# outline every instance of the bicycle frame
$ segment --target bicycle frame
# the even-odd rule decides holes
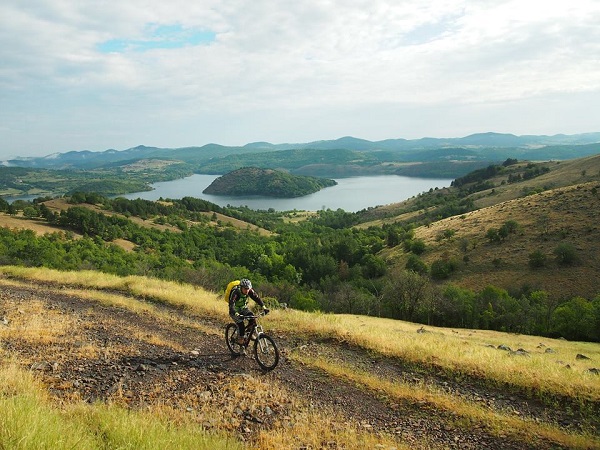
[[[248,324],[250,328],[247,328],[244,338],[244,343],[240,344],[236,342],[239,330],[236,323],[230,323],[225,328],[225,337],[227,345],[232,354],[238,356],[245,355],[250,342],[254,340],[253,352],[256,362],[265,370],[272,370],[277,364],[279,360],[279,351],[275,342],[271,337],[264,332],[262,325],[256,320],[265,314],[263,313],[246,317],[253,325]]]

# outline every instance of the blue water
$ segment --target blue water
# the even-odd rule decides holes
[[[194,197],[206,200],[221,206],[245,206],[257,210],[267,210],[271,208],[276,211],[301,210],[314,211],[324,209],[342,209],[349,212],[354,212],[368,208],[402,201],[433,188],[440,188],[449,186],[453,180],[447,179],[416,178],[391,175],[353,177],[336,179],[338,185],[326,188],[316,193],[301,197],[289,199],[282,199],[267,197],[234,197],[209,195],[201,193],[218,175],[202,175],[196,174],[186,178],[172,181],[155,183],[152,191],[133,193],[121,196],[130,199],[139,198],[149,200],[156,200],[160,198],[179,199],[186,196]]]

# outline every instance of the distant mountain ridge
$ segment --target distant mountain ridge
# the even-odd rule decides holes
[[[543,135],[517,135],[491,132],[474,134],[460,138],[451,138],[389,139],[378,141],[370,141],[349,136],[333,140],[325,140],[306,143],[293,143],[273,144],[266,142],[249,143],[243,146],[225,146],[212,143],[197,147],[169,148],[152,147],[143,145],[120,151],[113,149],[95,152],[87,150],[51,154],[43,157],[23,157],[0,162],[3,166],[57,169],[88,169],[101,167],[119,162],[140,159],[157,158],[179,160],[197,166],[231,155],[242,155],[251,153],[301,149],[322,150],[350,150],[360,152],[373,152],[394,154],[394,160],[419,160],[419,154],[424,150],[441,150],[451,148],[470,149],[479,151],[475,156],[482,160],[496,160],[508,157],[516,157],[526,159],[568,159],[590,155],[600,152],[600,146],[588,146],[600,143],[600,132],[569,135],[559,134],[551,136]],[[552,148],[551,152],[544,152],[544,148]]]

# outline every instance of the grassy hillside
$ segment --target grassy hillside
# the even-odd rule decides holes
[[[446,281],[475,290],[492,285],[514,292],[521,290],[545,290],[558,299],[576,295],[591,299],[599,293],[600,263],[597,256],[600,252],[600,155],[569,161],[544,163],[540,165],[548,171],[536,177],[515,183],[508,183],[509,176],[521,173],[529,163],[520,163],[497,175],[486,180],[492,186],[465,196],[477,210],[431,222],[415,228],[415,237],[425,242],[427,248],[420,258],[429,266],[436,261],[452,261],[457,268]],[[402,203],[374,209],[368,212],[372,217],[384,217],[363,223],[360,227],[377,226],[405,221],[419,223],[436,214],[436,206],[419,210],[417,206],[423,198],[413,198]],[[403,268],[409,256],[402,246],[384,252],[388,262]],[[488,235],[489,230],[499,230],[508,222],[517,228],[502,240],[491,241]],[[566,265],[557,262],[555,253],[559,247],[572,247],[575,259]],[[530,256],[535,252],[546,260],[542,266],[531,268]],[[459,188],[452,187],[429,194],[441,198],[457,192]]]
[[[416,236],[426,242],[428,249],[423,256],[423,260],[430,264],[436,260],[454,258],[459,261],[459,267],[451,277],[451,281],[463,286],[478,290],[490,284],[510,290],[522,288],[547,291],[554,297],[579,295],[591,299],[599,293],[600,265],[598,258],[600,252],[600,183],[592,182],[584,184],[554,189],[519,199],[511,200],[457,217],[451,217],[417,229]],[[489,229],[499,229],[508,221],[517,223],[517,230],[499,242],[492,242],[487,236]],[[562,264],[556,261],[555,251],[562,245],[573,246],[576,260],[569,264]],[[545,256],[546,261],[543,267],[529,267],[530,257],[536,251]]]
[[[471,201],[474,209],[493,205],[509,200],[524,197],[533,193],[600,180],[600,154],[588,157],[564,161],[554,161],[534,163],[526,161],[505,166],[501,165],[489,166],[501,169],[489,175],[484,175],[479,180],[464,183],[460,188],[455,185],[419,195],[401,202],[372,208],[362,213],[361,227],[378,226],[386,223],[405,222],[434,221],[437,208],[433,207],[441,205],[450,199],[457,198]],[[516,182],[510,182],[511,178],[517,178]],[[537,176],[528,176],[533,171]],[[477,171],[486,173],[484,168]],[[426,214],[432,210],[434,214]],[[438,199],[437,203],[432,201]]]
[[[0,195],[9,196],[33,195],[38,196],[57,196],[72,193],[76,191],[85,192],[94,192],[106,195],[118,195],[126,193],[150,190],[151,183],[176,179],[191,175],[193,170],[186,164],[179,161],[146,159],[131,161],[125,161],[114,167],[106,167],[87,170],[57,170],[33,168],[11,167],[0,167]]]
[[[503,449],[600,449],[600,378],[590,370],[600,358],[600,345],[482,331],[419,327],[407,322],[347,315],[328,315],[276,309],[263,321],[266,329],[277,341],[284,357],[276,370],[265,375],[249,357],[230,358],[222,338],[223,326],[228,320],[225,306],[216,294],[184,284],[163,282],[142,277],[116,277],[89,271],[65,272],[4,266],[0,268],[1,348],[0,387],[0,441],[14,448],[249,448],[272,449],[322,448],[440,449],[449,447]],[[501,350],[502,345],[519,351]]]

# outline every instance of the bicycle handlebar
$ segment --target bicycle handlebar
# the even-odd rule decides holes
[[[259,313],[258,314],[246,315],[241,316],[245,319],[256,319],[263,316],[267,315],[268,313],[263,310]]]

